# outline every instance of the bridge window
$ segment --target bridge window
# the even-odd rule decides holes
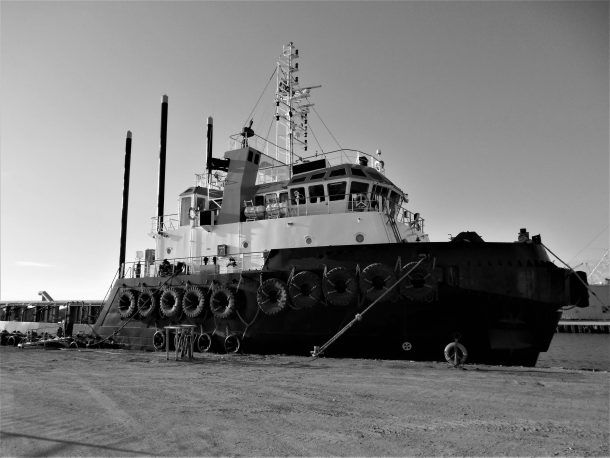
[[[353,180],[350,184],[350,194],[366,194],[368,190],[369,184],[364,182],[354,181]]]
[[[332,201],[344,200],[346,195],[346,181],[330,183],[329,182],[328,187],[329,200]]]
[[[362,169],[355,167],[351,167],[351,171],[352,175],[366,177],[366,175]]]
[[[321,183],[320,185],[315,185],[309,186],[309,202],[312,203],[324,202],[325,200],[324,187]]]
[[[310,180],[314,180],[323,178],[325,176],[326,172],[322,172],[320,173],[316,173],[311,175]]]
[[[346,171],[345,168],[338,168],[340,169],[333,170],[329,173],[329,177],[343,176],[346,175]]]

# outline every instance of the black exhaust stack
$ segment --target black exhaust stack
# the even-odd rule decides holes
[[[213,119],[210,115],[207,119],[207,146],[206,167],[209,176],[212,172],[212,148],[213,126]]]
[[[162,100],[161,123],[160,142],[159,165],[158,196],[157,228],[157,232],[161,233],[163,229],[164,200],[165,182],[166,153],[167,133],[168,100],[167,95],[163,95]]]
[[[122,206],[121,237],[120,242],[119,267],[119,278],[124,278],[125,270],[126,233],[127,231],[128,204],[129,192],[130,169],[132,134],[129,130],[126,137],[125,150],[124,177],[123,195]]]

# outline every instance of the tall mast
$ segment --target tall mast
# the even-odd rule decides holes
[[[313,105],[309,100],[310,90],[321,86],[300,87],[299,82],[299,77],[294,75],[300,70],[298,64],[299,52],[291,41],[289,44],[283,46],[283,51],[277,62],[276,91],[275,95],[276,111],[276,145],[281,145],[282,139],[285,146],[280,152],[280,146],[276,146],[276,158],[290,165],[294,162],[295,149],[298,148],[307,151],[308,116],[309,110]]]

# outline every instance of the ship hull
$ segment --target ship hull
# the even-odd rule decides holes
[[[456,340],[468,350],[468,361],[512,365],[535,365],[539,352],[547,351],[561,314],[558,310],[570,301],[570,274],[550,262],[542,246],[530,243],[446,243],[387,244],[281,249],[269,251],[263,270],[219,273],[212,267],[207,271],[163,277],[122,278],[116,281],[94,329],[100,336],[131,348],[154,349],[152,336],[166,326],[180,324],[194,324],[198,335],[204,335],[211,341],[209,351],[234,351],[237,341],[241,352],[259,353],[310,354],[314,347],[322,345],[359,314],[360,318],[324,352],[327,356],[393,358],[435,360],[443,359],[445,347]],[[120,312],[121,295],[128,289],[136,294],[146,289],[160,291],[170,288],[183,292],[196,286],[206,293],[206,305],[197,317],[188,317],[183,313],[169,318],[158,311],[144,319],[136,313],[128,317]],[[296,299],[293,283],[296,273],[312,272],[322,292],[309,295],[313,298],[304,304]],[[331,271],[341,268],[355,279],[348,289],[352,295],[351,300],[333,301]],[[261,296],[261,284],[270,279],[285,285],[286,301],[274,297],[278,310],[266,310],[265,295]],[[234,300],[234,308],[226,313],[214,313],[210,303],[212,293],[223,286],[230,290]],[[374,269],[390,273],[381,281]]]

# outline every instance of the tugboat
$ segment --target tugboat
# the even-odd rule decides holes
[[[123,220],[118,274],[94,328],[95,334],[133,349],[164,349],[167,326],[194,325],[196,351],[298,354],[319,356],[433,359],[451,358],[479,362],[534,366],[540,352],[548,349],[564,305],[588,306],[586,275],[553,265],[539,236],[530,237],[526,229],[520,229],[517,242],[489,243],[474,232],[463,232],[447,242],[430,242],[421,215],[408,209],[408,194],[386,176],[382,155],[345,149],[311,155],[307,152],[312,90],[319,86],[302,87],[297,76],[299,54],[293,43],[284,46],[276,66],[275,115],[275,143],[254,133],[252,122],[230,138],[234,146],[221,159],[212,156],[213,120],[208,117],[206,173],[196,174],[196,183],[180,194],[178,214],[164,215],[164,192],[168,101],[165,95],[162,103],[158,211],[150,230],[157,247],[137,253],[137,261],[125,263],[125,247],[131,140],[130,132],[126,141]]]

